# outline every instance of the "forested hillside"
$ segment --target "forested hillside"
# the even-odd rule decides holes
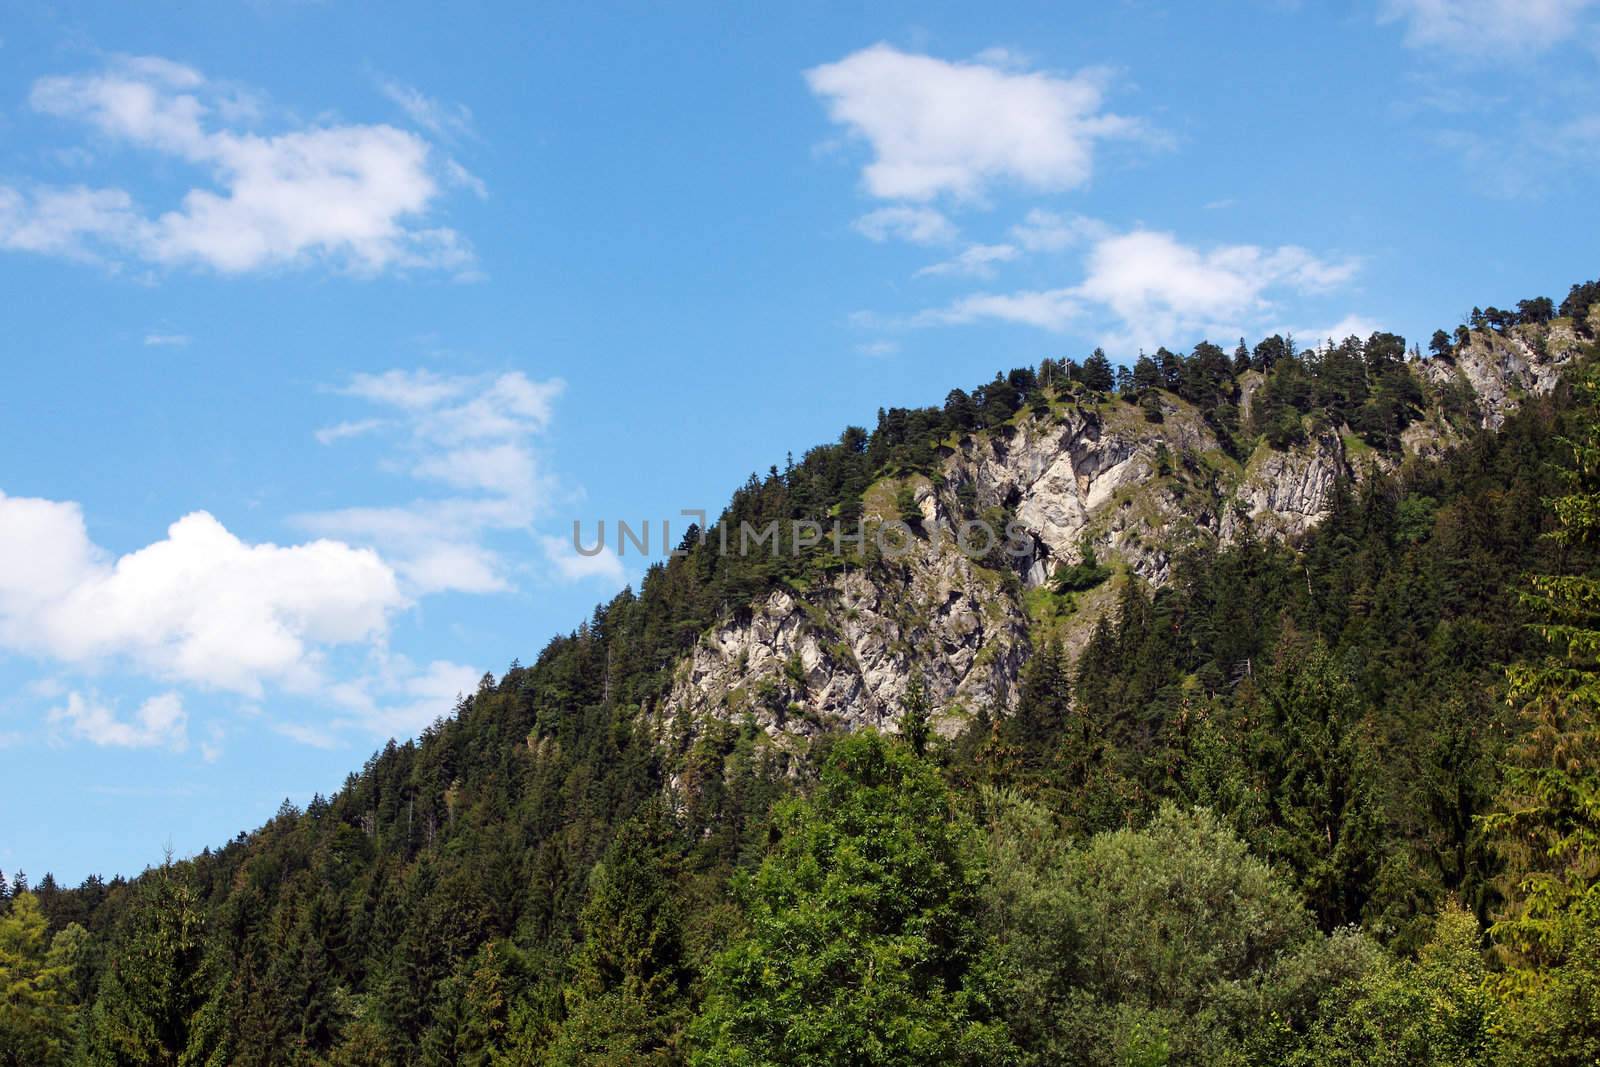
[[[1600,283],[1436,332],[1427,359],[1390,333],[1298,351],[1291,338],[1150,354],[1119,370],[1101,353],[1009,371],[928,409],[893,409],[741,487],[712,529],[532,658],[483,683],[414,741],[388,744],[336,790],[196,857],[162,861],[137,878],[67,887],[14,872],[0,887],[0,1064],[926,1064],[1584,1064],[1600,1062],[1600,377],[1595,363]],[[1043,535],[1027,559],[994,554],[961,572],[961,595],[1010,605],[957,677],[941,674],[939,647],[912,647],[918,619],[883,644],[904,675],[853,700],[878,699],[876,721],[817,713],[816,678],[840,673],[796,658],[689,700],[683,670],[711,634],[743,625],[774,595],[811,615],[818,647],[847,644],[850,605],[825,589],[846,576],[891,592],[916,576],[896,559],[846,557],[825,540],[800,554],[721,554],[716,533],[749,523],[893,513],[923,537],[946,515],[1012,521],[1028,502],[967,476],[1044,424],[1106,439],[1120,423],[1151,433],[1139,487],[1086,516],[1069,552]],[[1338,451],[1323,509],[1290,527],[1247,505],[1261,479],[1321,447]],[[1561,337],[1574,353],[1550,392],[1489,388],[1483,374],[1510,345],[1538,354]],[[1011,692],[982,702],[973,689],[985,678],[1010,677]],[[1182,525],[1183,538],[1156,543],[1139,530]],[[1165,510],[1135,527],[1153,485]]]

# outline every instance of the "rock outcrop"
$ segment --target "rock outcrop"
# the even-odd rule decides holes
[[[934,480],[915,475],[909,485],[922,516],[922,540],[906,557],[845,568],[811,587],[778,590],[714,627],[679,665],[669,696],[656,713],[663,730],[710,717],[753,717],[779,744],[797,744],[825,729],[868,725],[894,729],[909,678],[920,672],[935,709],[935,729],[954,734],[973,713],[1013,710],[1035,620],[1029,614],[1057,566],[1081,561],[1086,549],[1153,584],[1167,581],[1176,552],[1199,541],[1230,542],[1248,527],[1256,536],[1296,537],[1326,516],[1341,478],[1362,478],[1371,464],[1393,463],[1346,432],[1324,428],[1286,452],[1261,445],[1243,460],[1228,455],[1198,410],[1164,393],[1160,422],[1123,401],[1058,405],[1048,413],[1022,413],[1011,425],[950,443]],[[1407,453],[1435,453],[1459,438],[1465,421],[1496,429],[1523,397],[1549,391],[1580,346],[1569,326],[1475,337],[1450,359],[1419,359],[1410,366],[1430,399],[1430,409],[1401,439]],[[997,514],[1013,517],[1026,533],[1026,554],[1010,562],[966,558],[950,536],[962,521]],[[898,518],[893,502],[903,482],[887,478],[866,495],[867,519]],[[1081,612],[1080,639],[1099,612],[1086,604]]]

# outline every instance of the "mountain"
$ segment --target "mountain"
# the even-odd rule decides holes
[[[190,859],[164,862],[132,881],[5,886],[0,928],[0,1062],[125,1064],[656,1063],[1593,1063],[1600,1016],[1596,714],[1594,500],[1600,499],[1600,284],[1435,333],[1427,358],[1390,333],[1298,351],[1290,338],[1154,353],[1117,372],[1102,353],[1010,370],[931,409],[894,409],[738,489],[719,518],[577,628],[480,687],[411,743],[390,742],[336,791]],[[742,534],[773,535],[741,554]]]

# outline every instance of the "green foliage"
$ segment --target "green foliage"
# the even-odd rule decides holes
[[[1059,564],[1052,577],[1052,583],[1058,593],[1086,591],[1106,581],[1113,573],[1111,567],[1099,563],[1092,544],[1086,541],[1081,548],[1081,558],[1076,564]]]
[[[1321,938],[1297,893],[1208,812],[1164,808],[1146,830],[1102,832],[1079,848],[1071,847],[1047,812],[1013,794],[987,794],[991,870],[986,921],[992,933],[987,963],[1026,1064],[1111,1064],[1150,1062],[1257,1062],[1281,1040],[1289,1020],[1308,1016],[1319,990],[1369,968],[1375,949],[1358,937]]]
[[[931,703],[921,671],[913,671],[901,699],[901,713],[898,726],[900,735],[918,758],[926,756],[928,743],[931,737]]]
[[[46,920],[36,895],[25,891],[16,895],[0,918],[0,1065],[7,1067],[47,1067],[67,1063],[78,1010],[72,977],[87,935],[83,927],[73,923],[49,939]]]
[[[1500,796],[1484,823],[1506,863],[1506,905],[1491,932],[1518,967],[1546,965],[1562,962],[1576,937],[1600,919],[1600,579],[1586,573],[1536,575],[1527,602],[1538,620],[1534,628],[1549,648],[1545,655],[1510,667],[1508,700],[1518,705],[1526,727],[1520,742],[1511,747]],[[1591,415],[1566,442],[1572,456],[1566,471],[1568,492],[1552,501],[1558,524],[1550,539],[1573,553],[1591,552],[1600,538],[1600,420]],[[1579,385],[1592,404],[1600,400],[1600,373],[1592,373]]]
[[[680,861],[675,839],[658,811],[624,825],[591,875],[589,898],[581,917],[582,942],[574,956],[572,977],[565,990],[567,1015],[545,1057],[557,1064],[643,1064],[679,1062],[679,1036],[687,1015],[688,968],[673,877]]]
[[[1493,1061],[1511,1067],[1546,1067],[1550,1065],[1588,1065],[1600,1062],[1600,926],[1590,923],[1571,931],[1562,963],[1533,973],[1525,973],[1506,993],[1506,1000],[1496,1038]]]
[[[426,1064],[833,1062],[1594,1062],[1600,966],[1594,919],[1594,565],[1593,392],[1528,399],[1497,433],[1481,432],[1465,386],[1430,387],[1430,400],[1464,435],[1444,460],[1394,462],[1399,436],[1419,407],[1401,338],[1380,334],[1303,351],[1282,336],[1228,353],[1204,341],[1187,356],[1161,349],[1121,375],[1101,361],[1046,360],[950,395],[942,408],[895,408],[743,486],[709,527],[537,657],[485,682],[413,742],[388,744],[337,790],[195,858],[125,881],[0,886],[0,1042],[13,1063]],[[847,562],[824,543],[800,556],[737,553],[740,527],[859,514],[869,488],[881,508],[927,476],[956,512],[1001,526],[1012,513],[967,479],[943,485],[941,460],[950,447],[1004,447],[1023,411],[1085,420],[1140,419],[1097,395],[1114,386],[1147,409],[1200,415],[1233,455],[1328,434],[1374,451],[1358,485],[1337,484],[1324,521],[1291,544],[1255,539],[1246,514],[1216,515],[1221,467],[1157,444],[1156,474],[1180,473],[1185,506],[1230,537],[1177,554],[1160,589],[1086,559],[1029,596],[1038,624],[1010,714],[978,708],[964,737],[933,745],[927,684],[908,677],[898,743],[875,737],[769,738],[756,714],[794,715],[804,664],[730,694],[725,715],[662,717],[681,658],[714,623],[739,619],[772,588],[808,589],[812,624],[828,629],[827,579]],[[1522,329],[1536,343],[1551,309],[1537,300],[1483,312],[1448,340],[1452,357],[1480,330]],[[1594,284],[1576,288],[1561,309],[1587,337]],[[996,596],[1022,597],[1017,563],[995,550]],[[1493,915],[1498,953],[1484,963],[1474,931]],[[903,580],[886,561],[866,561],[873,582]],[[1526,604],[1515,593],[1528,572],[1541,576]],[[950,806],[975,807],[987,837]]]
[[[1296,1067],[1334,1063],[1378,1067],[1461,1067],[1503,1060],[1491,1055],[1500,1008],[1490,989],[1489,978],[1479,947],[1480,931],[1476,919],[1457,906],[1441,912],[1434,933],[1417,960],[1379,957],[1363,975],[1324,991],[1321,1011],[1308,1041],[1289,1058]]]
[[[970,970],[979,946],[976,923],[982,865],[973,824],[952,813],[949,794],[930,765],[870,730],[841,740],[828,752],[814,797],[779,806],[774,850],[740,890],[748,932],[717,957],[710,971],[707,1001],[694,1025],[695,1063],[994,1064],[1010,1056],[1004,1028],[991,1018],[985,992]]]
[[[204,920],[198,896],[182,870],[168,863],[141,878],[136,903],[115,935],[89,1021],[86,1058],[89,1063],[133,1067],[187,1063],[192,1023],[201,1004],[200,966],[204,948]]]

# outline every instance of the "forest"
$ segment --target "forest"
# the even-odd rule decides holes
[[[720,555],[689,530],[675,556],[533,657],[490,676],[413,741],[389,742],[337,788],[191,858],[165,857],[138,876],[60,886],[50,875],[0,874],[0,1065],[1065,1064],[1592,1064],[1600,1062],[1600,341],[1592,332],[1600,282],[1435,332],[1427,350],[1446,362],[1477,334],[1568,322],[1589,346],[1551,395],[1527,397],[1497,431],[1478,429],[1470,388],[1425,394],[1404,339],[1385,332],[1301,350],[1291,337],[1153,353],[1116,368],[1104,352],[1010,370],[929,408],[897,408],[740,486],[716,524],[859,514],[864,492],[881,478],[935,472],[948,443],[1062,407],[1130,406],[1155,422],[1166,394],[1194,405],[1229,454],[1291,449],[1328,426],[1355,434],[1380,460],[1338,486],[1330,515],[1292,543],[1250,534],[1191,546],[1159,587],[1128,577],[1078,656],[1041,631],[1024,666],[1015,714],[977,714],[955,737],[936,734],[928,690],[912,676],[892,731],[827,732],[797,756],[745,715],[663,729],[658,714],[675,665],[706,629],[781,583],[836,567],[826,543],[799,557]],[[1400,435],[1430,403],[1461,427],[1461,442],[1434,459],[1404,454]],[[1090,558],[1056,573],[1057,596],[1101,584],[1115,564]]]

